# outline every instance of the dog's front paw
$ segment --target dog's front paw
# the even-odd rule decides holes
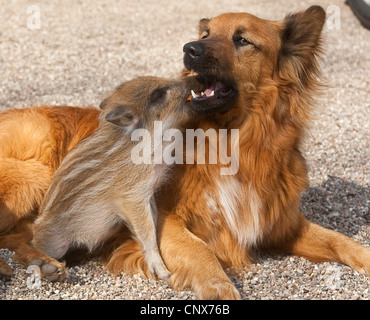
[[[198,288],[197,289],[198,294],[198,298],[202,300],[207,300],[211,299],[216,300],[240,300],[241,297],[238,291],[231,281],[229,281],[222,279],[215,279],[215,278],[208,281]]]
[[[61,281],[66,277],[67,273],[65,266],[65,264],[53,259],[48,260],[44,259],[38,259],[35,259],[30,262],[30,266],[37,266],[40,270],[40,276],[45,279],[51,281]]]

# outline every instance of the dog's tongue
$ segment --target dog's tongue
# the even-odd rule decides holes
[[[218,81],[219,82],[212,83],[210,87],[205,90],[204,91],[205,96],[209,97],[211,96],[217,91],[221,89],[226,88],[226,87],[223,83]]]
[[[216,92],[220,91],[218,95],[218,97],[222,96],[224,90],[224,92],[229,90],[227,86],[222,83],[222,82],[217,81],[213,83],[208,87],[208,88],[201,92],[195,93],[194,90],[191,90],[191,96],[188,97],[188,100],[191,100],[192,98],[201,99],[210,98],[214,98]]]

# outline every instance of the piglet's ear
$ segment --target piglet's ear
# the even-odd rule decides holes
[[[105,119],[107,121],[112,123],[117,126],[122,127],[127,127],[134,126],[138,123],[139,119],[133,115],[132,111],[128,107],[124,106],[118,106],[106,114]]]
[[[100,103],[99,108],[103,110],[104,110],[109,101],[109,98],[106,98]]]
[[[282,44],[279,56],[278,69],[282,76],[294,73],[304,85],[308,81],[307,76],[310,76],[316,72],[317,57],[321,52],[321,34],[325,21],[326,14],[322,7],[318,6],[311,6],[307,10],[287,15],[283,21],[283,29],[281,35]]]

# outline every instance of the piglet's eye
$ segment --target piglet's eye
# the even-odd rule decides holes
[[[152,93],[150,97],[150,102],[152,103],[159,102],[159,101],[164,99],[167,93],[168,89],[168,87],[162,87],[155,89]]]

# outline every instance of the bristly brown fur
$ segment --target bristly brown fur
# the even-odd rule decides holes
[[[314,6],[307,10],[289,15],[282,21],[267,21],[248,14],[224,14],[212,19],[202,19],[199,27],[200,39],[206,30],[207,38],[200,40],[211,52],[210,67],[224,77],[233,80],[238,90],[238,99],[229,106],[228,112],[213,114],[193,127],[202,129],[237,128],[240,132],[240,157],[239,172],[234,176],[220,176],[219,165],[191,165],[177,166],[173,184],[159,192],[157,202],[159,207],[158,236],[160,250],[165,263],[171,273],[171,283],[177,290],[189,286],[201,298],[237,299],[241,296],[224,271],[225,266],[238,269],[252,263],[254,250],[270,250],[299,255],[314,261],[337,261],[348,265],[362,273],[370,274],[370,251],[344,235],[321,227],[306,220],[299,210],[300,194],[308,185],[306,163],[300,151],[300,147],[320,83],[318,61],[321,51],[321,33],[326,14],[322,8]],[[0,144],[0,158],[19,158],[8,153],[17,144],[25,146],[22,152],[29,149],[37,151],[26,168],[22,157],[22,166],[1,167],[6,161],[0,163],[0,199],[1,229],[0,246],[15,250],[25,264],[41,255],[26,244],[32,239],[32,223],[27,219],[34,204],[38,203],[48,185],[54,169],[72,145],[63,142],[73,136],[76,140],[82,139],[78,126],[97,127],[96,113],[91,111],[91,121],[69,119],[72,130],[50,130],[59,120],[49,121],[42,112],[33,123],[34,132],[49,132],[54,143],[51,148],[45,148],[44,139],[29,139],[28,133],[18,137],[13,134],[15,125],[6,125],[5,117],[0,114],[0,143],[8,130],[14,138]],[[100,250],[108,268],[114,272],[140,273],[150,276],[139,244],[134,240],[127,228],[122,227]],[[256,44],[237,51],[232,40],[236,30],[246,32],[246,37]],[[25,199],[7,191],[19,181],[31,181],[24,190]],[[6,275],[12,271],[0,259],[0,273]],[[58,155],[49,152],[57,145],[64,146]],[[5,202],[10,201],[21,214],[16,214]],[[190,70],[183,70],[182,76],[190,75]],[[13,116],[17,121],[22,117],[21,113]]]
[[[300,151],[300,145],[310,118],[310,112],[315,102],[314,98],[320,85],[318,61],[321,51],[321,33],[325,20],[325,12],[321,7],[315,6],[304,11],[288,15],[283,21],[277,22],[263,20],[248,14],[224,14],[209,20],[200,20],[200,41],[208,57],[195,73],[202,73],[202,67],[215,73],[221,78],[234,79],[239,95],[237,100],[226,113],[214,114],[207,120],[201,120],[197,127],[204,129],[238,128],[240,132],[240,157],[239,172],[234,176],[219,176],[219,165],[185,165],[179,168],[175,182],[157,196],[160,211],[159,236],[161,254],[172,275],[171,281],[175,288],[191,287],[201,299],[215,298],[226,299],[240,298],[239,294],[223,270],[224,266],[239,269],[252,262],[255,249],[278,251],[303,256],[314,261],[338,261],[348,265],[360,272],[370,274],[370,251],[343,235],[316,225],[306,220],[299,210],[301,192],[308,186],[306,162]],[[112,252],[106,258],[108,268],[114,272],[147,273],[136,243],[132,241],[126,231],[122,229],[105,248],[106,252]],[[236,30],[246,30],[246,37],[257,45],[236,51],[232,38]],[[188,76],[191,71],[184,69],[181,76]],[[203,39],[205,27],[208,35]]]
[[[34,225],[34,236],[32,244],[35,248],[55,259],[62,259],[69,249],[84,246],[92,251],[106,240],[116,227],[125,222],[145,253],[145,260],[152,275],[167,280],[170,275],[160,255],[157,243],[156,221],[157,217],[157,207],[154,200],[155,193],[171,176],[171,165],[166,162],[159,164],[152,161],[141,163],[134,153],[137,143],[131,135],[135,129],[144,129],[152,137],[156,135],[154,121],[160,122],[164,128],[175,128],[181,132],[185,124],[195,115],[187,105],[187,99],[192,86],[199,84],[194,77],[173,80],[154,77],[141,77],[127,82],[117,88],[104,102],[101,106],[103,110],[98,129],[92,134],[81,142],[69,153],[53,176],[50,186],[41,204],[39,216]],[[168,142],[164,141],[160,143],[142,138],[151,159],[158,151],[165,159],[168,155],[166,148]],[[177,142],[182,148],[182,139]]]

